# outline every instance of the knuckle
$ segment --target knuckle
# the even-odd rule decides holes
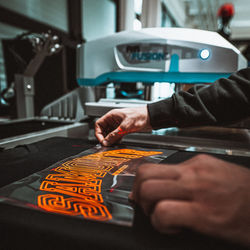
[[[186,184],[186,189],[188,192],[190,196],[191,197],[193,197],[194,198],[197,192],[197,188],[199,188],[196,182],[194,181],[190,182],[192,183]]]
[[[141,166],[137,168],[137,172],[136,174],[137,178],[142,179],[140,180],[145,180],[151,178],[153,173],[155,172],[155,166],[154,164],[146,163],[141,165],[139,165]]]
[[[118,109],[112,109],[112,110],[108,112],[108,115],[114,116],[112,115],[117,115]]]
[[[200,154],[196,156],[195,157],[195,158],[198,162],[203,161],[205,161],[209,159],[211,157],[205,154]]]
[[[152,193],[150,192],[152,185],[151,186],[151,182],[150,180],[146,180],[141,183],[139,191],[140,195],[140,199],[146,201],[148,201],[152,199]]]
[[[186,176],[192,176],[194,179],[195,175],[197,177],[202,175],[206,172],[208,168],[207,166],[211,159],[211,157],[205,154],[200,154],[194,157],[193,158],[192,164],[190,163],[186,165],[183,171]]]
[[[144,165],[141,165],[137,170],[136,175],[138,176],[136,177],[140,177],[143,176],[145,167]]]
[[[107,112],[107,114],[111,114],[116,112],[118,110],[116,109],[111,109],[111,110]]]
[[[136,175],[141,178],[145,177],[145,176],[149,175],[151,167],[152,167],[151,164],[146,164],[148,163],[140,165],[137,169]]]

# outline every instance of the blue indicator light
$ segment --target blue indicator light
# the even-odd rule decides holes
[[[210,51],[207,49],[202,49],[199,54],[201,59],[203,60],[207,60],[210,56]]]

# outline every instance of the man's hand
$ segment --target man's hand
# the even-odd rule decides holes
[[[207,155],[199,155],[178,165],[148,164],[139,167],[132,192],[130,197],[142,207],[146,214],[150,215],[153,226],[159,231],[165,233],[172,232],[184,227],[189,228],[207,234],[243,243],[250,246],[250,170],[246,168],[230,163],[223,161]]]
[[[109,146],[120,140],[123,136],[129,133],[142,131],[146,131],[151,129],[147,107],[145,106],[143,107],[118,109],[114,109],[110,111],[98,120],[95,125],[95,134],[100,143],[105,146]]]

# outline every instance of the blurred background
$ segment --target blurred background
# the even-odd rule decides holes
[[[76,49],[80,44],[124,30],[138,30],[145,27],[183,27],[215,31],[219,32],[239,49],[246,58],[250,61],[250,14],[250,0],[233,0],[229,2],[222,0],[52,0],[27,0],[23,1],[17,0],[0,0],[0,91],[1,97],[0,115],[2,119],[16,118],[15,93],[14,78],[16,74],[22,74],[26,71],[34,75],[36,83],[35,88],[36,95],[35,102],[35,115],[39,115],[42,107],[77,87],[76,78]],[[36,68],[27,67],[49,35],[52,39],[54,47],[50,47],[50,51],[44,56],[43,63]],[[166,82],[169,96],[174,90],[174,86]],[[159,85],[158,97],[167,91],[160,91],[160,88],[167,88],[163,84]]]

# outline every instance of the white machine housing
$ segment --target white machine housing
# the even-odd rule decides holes
[[[247,61],[238,49],[216,32],[207,31],[195,29],[179,28],[147,28],[137,31],[126,31],[113,34],[106,37],[87,42],[78,48],[78,80],[90,79],[94,79],[105,73],[116,72],[124,72],[128,71],[135,72],[164,72],[195,73],[221,73],[230,74],[242,68],[247,67]]]

